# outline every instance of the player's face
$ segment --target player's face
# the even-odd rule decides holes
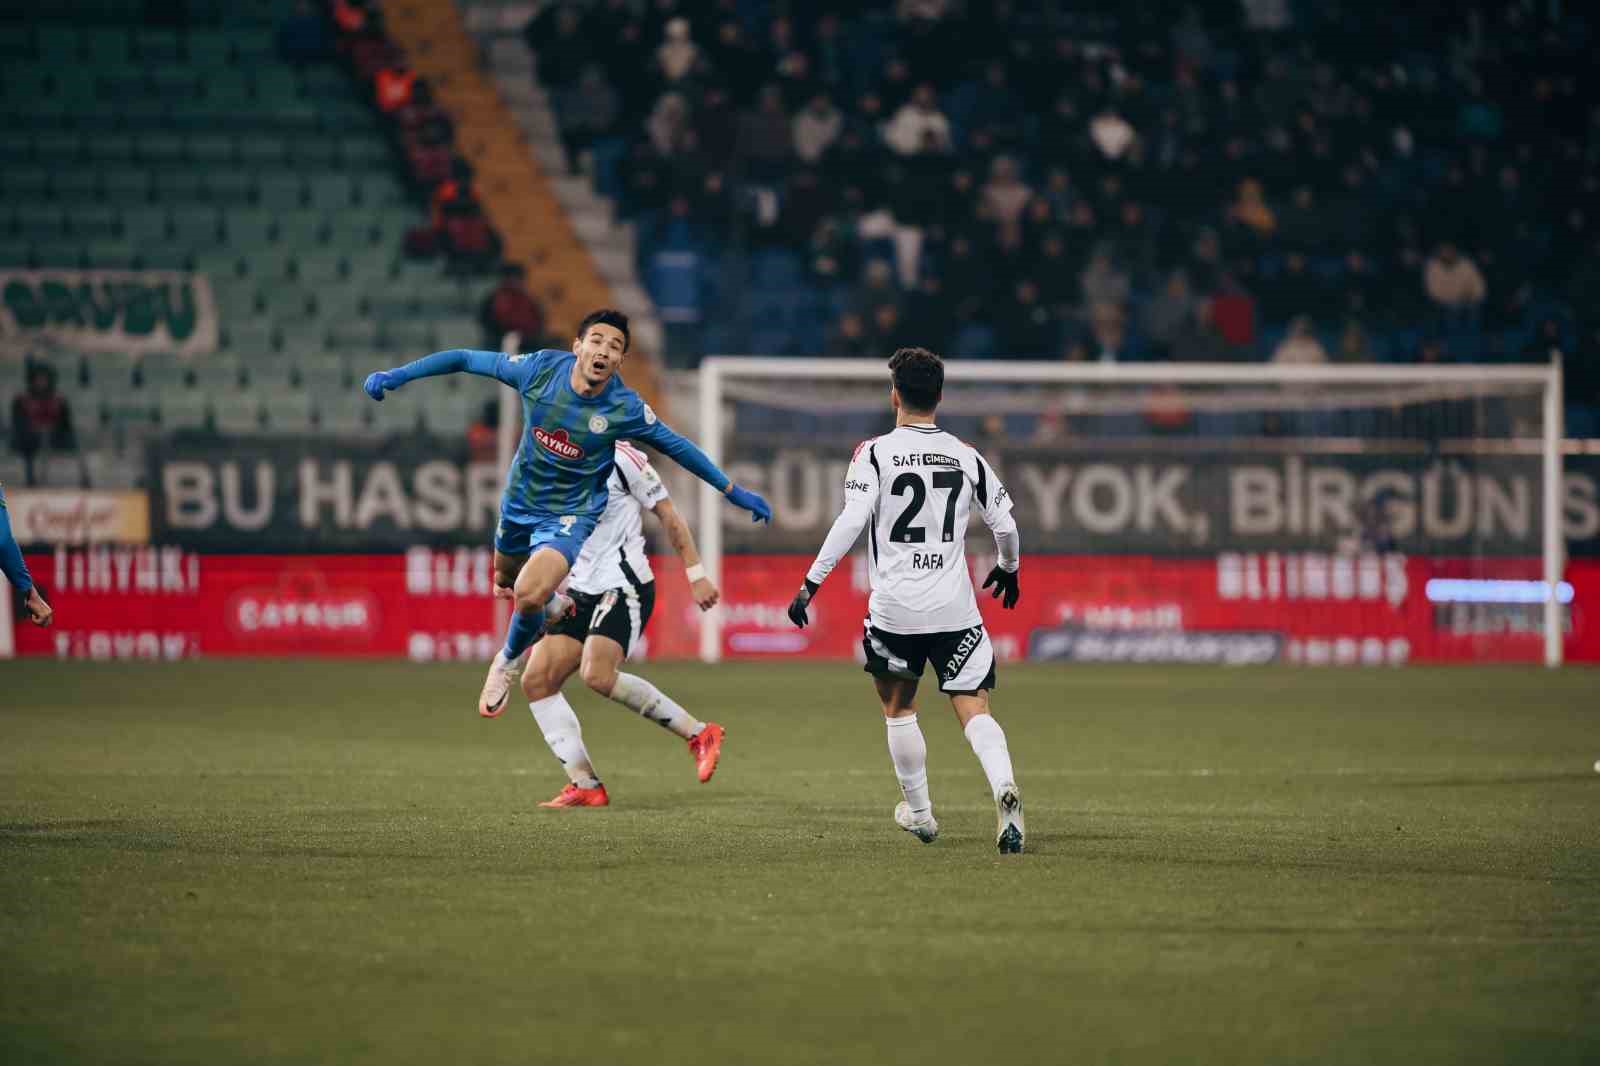
[[[613,326],[602,324],[592,325],[575,343],[574,350],[580,375],[589,386],[602,386],[614,375],[624,359],[625,340],[621,331]]]

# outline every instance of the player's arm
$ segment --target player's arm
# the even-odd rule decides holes
[[[638,410],[632,411],[618,436],[649,444],[703,481],[713,486],[734,505],[751,513],[754,522],[769,522],[773,514],[770,505],[758,494],[736,485],[701,449],[659,420],[645,403],[640,400]]]
[[[38,592],[10,527],[9,514],[2,494],[0,494],[0,570],[8,581],[23,597],[25,606],[32,621],[38,626],[49,626],[54,611]]]
[[[872,518],[874,505],[879,494],[879,474],[872,443],[867,442],[858,447],[846,475],[844,505],[825,538],[824,542],[788,609],[789,618],[797,626],[803,628],[809,621],[807,610],[810,602],[828,576],[850,550]]]
[[[686,576],[690,583],[692,597],[703,612],[719,603],[720,593],[716,585],[708,576],[702,562],[692,534],[686,522],[669,497],[664,495],[651,509],[661,523],[674,550],[684,563]]]
[[[1002,597],[1002,606],[1008,609],[1014,608],[1020,597],[1019,573],[1020,563],[1020,534],[1012,512],[1012,499],[985,459],[974,451],[976,470],[972,483],[973,498],[979,505],[981,518],[995,537],[998,560],[981,587],[989,590],[993,585],[992,597]]]
[[[364,389],[373,399],[381,401],[385,392],[398,389],[408,382],[420,378],[456,373],[466,373],[495,378],[512,387],[524,388],[533,370],[546,354],[542,351],[531,356],[509,356],[504,353],[464,349],[452,349],[431,354],[397,368],[373,372],[364,382]]]
[[[693,598],[701,610],[708,610],[720,600],[719,590],[706,574],[697,546],[687,524],[673,503],[663,481],[642,453],[624,444],[617,447],[615,461],[631,496],[640,506],[651,511],[661,523],[674,550],[684,563]]]

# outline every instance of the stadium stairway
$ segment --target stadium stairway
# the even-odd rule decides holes
[[[481,55],[456,5],[422,0],[385,4],[386,27],[395,41],[406,49],[414,68],[434,85],[440,102],[457,120],[457,145],[477,170],[475,182],[486,212],[503,237],[507,257],[527,264],[530,287],[545,304],[555,331],[573,327],[589,309],[617,304],[612,291],[558,195],[557,182],[533,155],[522,130],[493,81],[481,70]],[[660,351],[659,337],[645,329],[639,337],[638,350],[653,357],[630,366],[627,380],[653,403],[664,406],[654,354]]]

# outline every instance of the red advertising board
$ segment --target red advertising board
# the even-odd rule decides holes
[[[1024,561],[1023,598],[1010,613],[980,596],[984,616],[1001,657],[1072,660],[1363,663],[1541,660],[1540,604],[1505,601],[1494,581],[1523,594],[1539,573],[1538,560],[1346,556],[1305,553],[1225,553],[1209,557],[1029,556]],[[28,556],[29,566],[56,606],[58,624],[46,631],[21,624],[14,633],[18,654],[66,657],[175,659],[199,655],[316,655],[488,660],[500,639],[490,592],[490,558],[487,549],[428,550],[378,555],[201,555],[160,547],[66,549]],[[723,600],[724,652],[729,657],[855,658],[868,599],[863,559],[842,565],[812,606],[813,625],[796,631],[784,613],[809,559],[793,555],[741,555],[727,558]],[[698,653],[699,617],[676,559],[659,559],[657,609],[643,651],[651,658],[689,658]],[[1600,561],[1575,561],[1567,570],[1571,602],[1563,606],[1566,655],[1574,661],[1600,661]]]

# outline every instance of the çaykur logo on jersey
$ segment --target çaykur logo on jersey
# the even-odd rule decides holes
[[[552,432],[536,426],[534,433],[535,440],[547,450],[564,459],[575,460],[584,457],[584,450],[570,439],[567,429],[559,429]]]

